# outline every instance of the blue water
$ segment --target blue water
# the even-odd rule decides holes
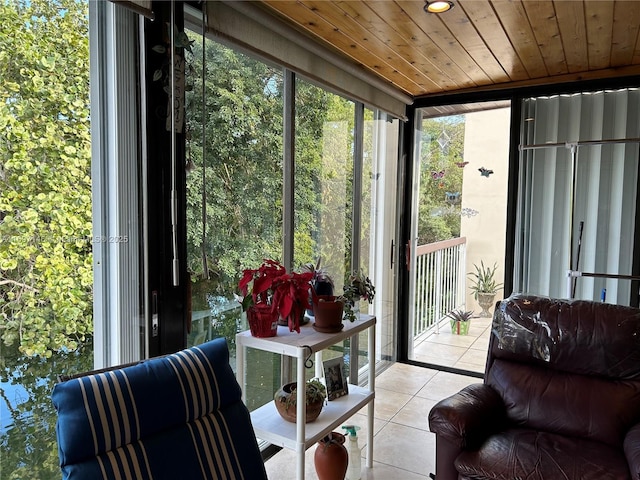
[[[0,451],[0,478],[4,480],[20,480],[35,479],[40,480],[59,479],[61,475],[58,463],[58,455],[55,434],[56,413],[51,402],[51,393],[58,374],[70,374],[90,370],[93,363],[92,344],[82,346],[77,352],[55,354],[49,358],[29,357],[20,354],[16,346],[0,346]]]

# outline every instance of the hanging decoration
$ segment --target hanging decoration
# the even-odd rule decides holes
[[[437,180],[438,180],[444,177],[445,173],[445,169],[438,171],[432,171],[431,174],[432,179]]]
[[[461,203],[461,201],[460,192],[445,192],[445,202],[451,205],[457,205]]]
[[[443,130],[439,136],[437,140],[437,142],[441,149],[444,154],[446,155],[448,151],[448,149],[450,142],[450,138],[449,136],[444,129],[444,124],[443,126]]]
[[[460,215],[468,218],[473,217],[479,214],[480,213],[476,210],[469,208],[466,207],[461,209]]]
[[[494,173],[494,171],[489,169],[484,168],[486,167],[482,167],[478,169],[480,172],[482,174],[480,175],[488,178],[490,175]]]
[[[456,162],[456,166],[458,166],[460,168],[464,168],[470,162],[466,161],[459,161],[461,162]]]
[[[439,217],[447,215],[453,213],[452,211],[452,207],[450,206],[437,206],[439,207],[434,207],[431,211],[431,216],[434,217]]]

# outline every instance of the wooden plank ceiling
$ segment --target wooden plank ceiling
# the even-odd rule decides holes
[[[454,0],[454,8],[440,15],[424,13],[425,0],[260,0],[264,7],[298,29],[332,48],[412,97],[482,89],[492,89],[634,75],[640,75],[640,1],[586,0]]]

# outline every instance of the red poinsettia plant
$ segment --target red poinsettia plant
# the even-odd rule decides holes
[[[256,304],[263,304],[270,305],[273,312],[277,312],[281,318],[287,321],[290,331],[300,332],[300,320],[305,311],[309,306],[309,293],[310,283],[313,278],[313,272],[287,272],[286,268],[278,262],[270,259],[265,259],[258,269],[243,269],[243,275],[238,284],[240,290],[243,296],[240,301],[244,312]]]

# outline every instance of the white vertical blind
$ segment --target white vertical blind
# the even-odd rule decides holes
[[[154,18],[154,14],[152,10],[152,0],[110,0],[113,2],[123,7],[131,10],[151,20],[155,19]]]
[[[516,255],[515,289],[519,291],[556,297],[567,297],[567,270],[604,274],[631,275],[635,228],[640,126],[640,89],[624,89],[528,99],[524,101],[521,149],[518,232]],[[580,277],[576,279],[575,298],[600,300],[602,289],[606,289],[606,301],[610,303],[629,304],[631,281],[598,277]]]
[[[141,240],[139,236],[138,171],[139,143],[137,58],[136,27],[139,18],[132,13],[107,2],[90,2],[90,23],[92,172],[94,293],[94,363],[97,368],[134,361],[141,358],[140,260],[139,255]]]

